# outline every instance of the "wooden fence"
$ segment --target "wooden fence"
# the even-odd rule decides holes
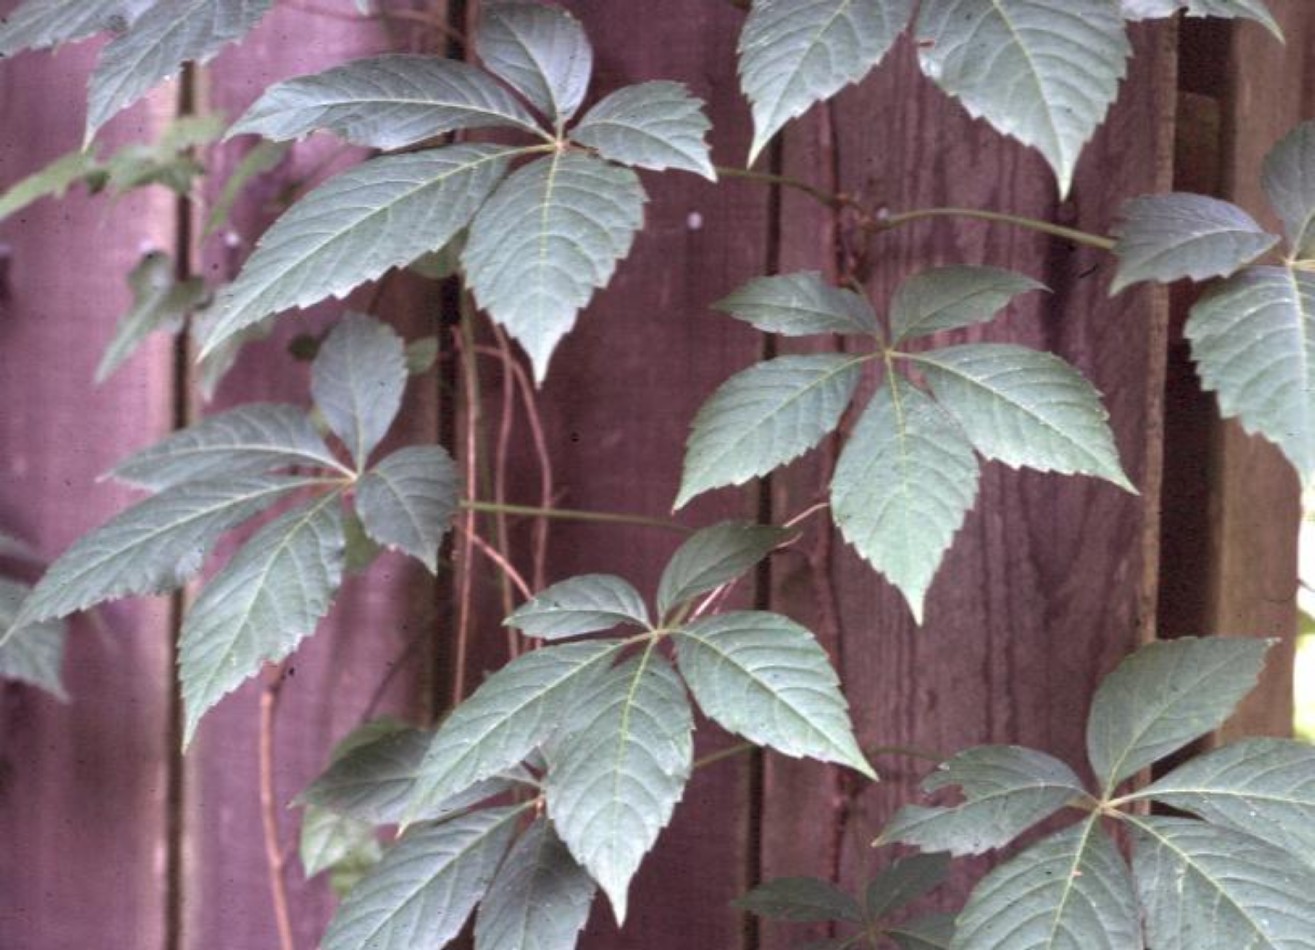
[[[1292,634],[1297,484],[1269,447],[1216,420],[1212,403],[1197,391],[1179,334],[1184,300],[1149,289],[1108,296],[1111,261],[1097,252],[996,225],[938,219],[882,235],[866,265],[878,303],[912,270],[947,261],[1010,266],[1048,284],[985,334],[1050,347],[1083,368],[1106,396],[1123,461],[1141,497],[1095,482],[986,467],[981,496],[932,590],[926,624],[916,630],[902,602],[817,518],[799,550],[762,573],[752,601],[792,615],[821,634],[841,672],[864,746],[956,750],[982,741],[1030,744],[1080,763],[1084,710],[1098,677],[1153,633]],[[178,601],[124,600],[75,621],[68,654],[69,705],[11,684],[0,695],[0,946],[8,950],[265,950],[275,945],[259,793],[261,700],[276,694],[257,681],[224,701],[180,758],[171,672]],[[1061,204],[1042,160],[973,120],[919,76],[908,40],[872,77],[789,127],[775,157],[784,172],[897,211],[930,206],[990,207],[1107,232],[1123,198],[1177,186],[1229,196],[1264,217],[1256,173],[1265,149],[1315,105],[1315,13],[1304,0],[1271,0],[1289,35],[1282,49],[1252,26],[1158,24],[1134,29],[1137,54],[1117,106],[1080,164],[1072,197]],[[149,345],[106,386],[92,387],[93,369],[128,298],[124,275],[147,247],[170,250],[207,278],[230,277],[285,187],[347,160],[324,142],[300,146],[237,210],[230,232],[199,243],[182,208],[163,192],[40,203],[0,226],[0,524],[51,556],[130,501],[130,494],[96,476],[191,415],[253,400],[307,401],[307,367],[287,357],[287,339],[323,314],[291,319],[272,340],[251,346],[209,407],[188,398],[180,355],[166,340]],[[677,486],[681,449],[693,411],[721,380],[764,355],[764,340],[708,307],[753,275],[854,264],[852,222],[791,191],[670,174],[645,178],[653,199],[634,252],[562,347],[539,399],[557,503],[665,516]],[[911,799],[926,762],[880,753],[881,784],[856,783],[840,771],[772,756],[740,755],[701,770],[635,885],[637,896],[624,934],[599,910],[582,945],[588,949],[783,950],[807,930],[756,925],[727,905],[756,880],[783,874],[819,874],[852,883],[887,859],[868,844],[895,807]],[[450,572],[436,580],[389,556],[350,583],[320,633],[294,656],[279,686],[271,749],[275,799],[284,803],[324,766],[329,747],[371,710],[424,718],[445,706],[457,677]],[[717,161],[742,163],[750,131],[733,70],[742,12],[724,0],[571,0],[599,52],[595,92],[656,77],[682,80],[709,103]],[[467,3],[391,3],[405,18],[361,20],[348,0],[286,0],[253,35],[197,77],[199,103],[234,117],[266,83],[385,48],[433,48],[423,15],[459,21]],[[0,64],[0,187],[79,144],[92,44]],[[451,302],[395,280],[379,310],[410,336],[442,334],[440,373],[412,384],[403,437],[448,442],[464,457],[465,384],[450,349]],[[650,587],[678,538],[649,528],[555,523],[550,534],[549,579],[607,569]],[[720,492],[682,514],[695,524],[730,515],[784,517],[811,504],[835,456],[832,444],[773,477],[764,492]],[[506,659],[497,587],[481,574],[476,632],[461,675],[468,685]],[[1271,661],[1266,689],[1239,717],[1237,729],[1284,733],[1290,719],[1290,663],[1284,647]],[[314,947],[333,905],[324,881],[304,882],[294,858],[286,870],[298,947]],[[522,416],[508,452],[508,498],[536,504],[543,486]],[[165,90],[109,127],[111,143],[147,138],[177,111],[178,91]],[[505,403],[500,363],[482,362],[482,409],[495,423]],[[227,145],[210,169],[221,182],[249,143]],[[943,900],[959,899],[980,865],[967,866]],[[700,732],[700,755],[728,744],[709,727]],[[295,812],[279,812],[284,849],[295,839]],[[507,527],[522,542],[530,525]]]

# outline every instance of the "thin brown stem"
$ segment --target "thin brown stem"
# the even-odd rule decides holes
[[[737,168],[733,166],[716,166],[716,172],[720,177],[734,178],[793,189],[811,197],[829,209],[837,209],[851,202],[839,195],[830,193],[796,178],[770,173]]]
[[[489,513],[502,510],[511,515],[573,521],[619,524],[653,528],[687,534],[691,533],[691,529],[675,521],[627,513],[586,510],[547,506],[533,506],[514,504],[502,504],[474,499],[464,499],[460,506],[470,511]]]
[[[977,209],[946,207],[921,209],[878,217],[871,225],[872,229],[879,232],[890,230],[916,221],[939,217],[961,217],[1006,224],[1064,239],[1072,243],[1112,252],[1117,243],[1110,238],[1028,217]]]
[[[471,534],[469,540],[501,570],[527,601],[534,596],[532,590],[523,577],[506,556],[495,547],[477,534]],[[467,530],[465,526],[459,524],[457,528],[458,532],[465,535]]]
[[[259,796],[264,842],[272,904],[277,928],[280,950],[296,950],[284,877],[285,859],[277,817],[278,810],[274,784],[274,735],[275,717],[284,669],[279,666],[266,669],[259,704],[258,756],[259,760]]]
[[[745,742],[737,744],[702,757],[696,760],[693,765],[693,769],[697,770],[720,761],[754,750],[758,747],[754,743]]]
[[[451,707],[456,708],[464,698],[465,686],[465,670],[468,653],[473,595],[473,552],[475,532],[475,509],[468,507],[461,527],[462,541],[458,558],[458,602]],[[455,331],[457,345],[463,356],[464,371],[462,375],[465,392],[463,415],[465,431],[465,480],[467,485],[475,485],[477,480],[478,436],[480,421],[478,380],[469,370],[469,364],[473,362],[473,355],[462,339],[462,329],[468,328],[468,321],[463,318],[463,326]]]

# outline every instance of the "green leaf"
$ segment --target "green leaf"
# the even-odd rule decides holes
[[[1283,267],[1253,267],[1208,290],[1195,304],[1185,328],[1204,388],[1218,394],[1221,414],[1227,418],[1237,417],[1246,431],[1260,434],[1278,446],[1306,482],[1315,476],[1315,275]]]
[[[266,339],[271,335],[276,318],[271,315],[232,334],[215,345],[198,359],[197,374],[197,387],[204,401],[211,401],[223,380],[235,365],[242,350],[247,343]],[[214,307],[210,307],[194,318],[193,327],[204,338],[218,313]]]
[[[0,530],[0,558],[12,558],[17,560],[33,562],[38,560],[33,550],[26,542],[3,530]],[[3,625],[0,625],[0,630],[3,630]]]
[[[625,921],[630,880],[670,819],[691,772],[693,753],[691,710],[677,675],[665,659],[649,651],[606,672],[578,694],[551,752],[545,790],[548,813],[563,841],[609,897],[618,925]]]
[[[914,275],[898,288],[891,306],[890,320],[894,344],[937,332],[965,327],[989,321],[1016,296],[1027,292],[1046,289],[1043,285],[1021,274],[993,267],[955,265],[930,269]]]
[[[1143,281],[1169,283],[1184,278],[1200,281],[1217,276],[1229,276],[1277,244],[1278,238],[1262,229],[1249,214],[1231,203],[1200,195],[1176,193],[1138,197],[1124,204],[1114,252],[1119,259],[1118,269],[1111,286],[1111,293],[1117,293],[1131,284]]]
[[[1283,222],[1293,258],[1308,259],[1315,255],[1315,122],[1304,122],[1288,133],[1266,157],[1263,167],[1262,182],[1271,204]]]
[[[875,780],[877,776],[856,743],[846,701],[840,691],[838,678],[825,651],[807,629],[780,615],[757,611],[735,611],[700,619],[675,632],[680,671],[705,714],[729,731],[793,757],[804,757],[846,765]]]
[[[1311,921],[1315,919],[1315,871],[1287,851],[1249,835],[1189,819],[1149,816],[1129,816],[1136,841],[1133,869],[1145,914],[1147,942],[1157,950],[1233,950],[1244,947],[1259,950],[1304,950],[1311,946]]]
[[[810,877],[786,877],[772,880],[760,885],[733,902],[734,906],[759,916],[801,923],[815,923],[835,921],[861,922],[864,914],[857,901],[849,894],[828,881]]]
[[[591,574],[574,577],[550,586],[514,611],[503,623],[529,636],[550,640],[595,632],[626,624],[648,628],[651,623],[647,608],[641,595],[624,579],[611,575]]]
[[[216,114],[186,115],[173,120],[153,142],[127,144],[112,154],[103,167],[89,174],[88,183],[94,192],[104,188],[111,193],[120,195],[139,188],[155,185],[167,187],[181,196],[189,196],[195,180],[206,171],[192,151],[217,139],[223,128],[223,117]]]
[[[514,150],[480,144],[458,144],[439,149],[374,158],[328,181],[292,207],[266,232],[235,282],[220,294],[217,318],[206,326],[203,356],[233,334],[271,314],[348,294],[353,288],[446,243],[462,229],[501,179]]]
[[[580,693],[606,672],[619,647],[615,641],[589,641],[530,651],[491,676],[441,724],[422,762],[410,811],[415,815],[434,807],[480,781],[517,765],[551,736],[577,702]]]
[[[440,352],[440,344],[437,336],[427,336],[415,340],[407,344],[405,352],[406,370],[410,376],[422,375],[433,369],[437,362]]]
[[[843,536],[877,570],[902,592],[916,619],[921,622],[926,592],[976,496],[980,467],[967,440],[952,418],[926,395],[892,374],[864,411],[838,461],[830,488],[832,515]]]
[[[1282,42],[1283,36],[1281,28],[1262,0],[1120,0],[1124,19],[1139,20],[1172,16],[1181,10],[1191,17],[1210,17],[1250,19],[1263,25]]]
[[[273,469],[301,466],[340,470],[341,465],[328,450],[304,411],[294,406],[282,404],[251,403],[207,418],[127,458],[107,474],[118,481],[156,491],[187,483],[231,476],[264,473]]]
[[[965,802],[954,807],[930,808],[909,805],[901,808],[881,834],[880,842],[912,844],[926,851],[947,851],[956,855],[978,854],[1007,844],[1025,830],[1056,812],[1069,803],[1086,797],[1081,781],[1066,764],[1044,753],[1014,746],[989,745],[972,748],[948,760],[922,783],[927,792],[949,787],[961,787]]]
[[[316,74],[295,78],[269,87],[228,132],[228,137],[251,133],[275,140],[297,139],[324,128],[355,144],[386,150],[403,148],[452,131],[511,126],[538,134],[537,122],[518,100],[482,70],[461,61],[423,55],[390,54],[355,60]]]
[[[60,621],[39,622],[11,631],[9,630],[30,590],[27,586],[0,576],[0,631],[9,631],[0,645],[0,679],[21,681],[43,689],[62,702],[67,702],[69,697],[63,685],[62,672],[67,632],[65,624]]]
[[[958,918],[958,928],[950,947],[954,950],[1057,950],[1074,947],[1086,950],[1120,950],[1141,946],[1139,916],[1131,876],[1116,846],[1101,829],[1099,816],[1093,814],[1080,824],[1040,841],[981,879]]]
[[[895,861],[871,881],[865,890],[864,903],[868,919],[878,920],[921,897],[937,887],[946,879],[950,864],[949,856],[945,854],[930,853],[909,856]]]
[[[832,353],[785,356],[757,364],[725,381],[695,416],[686,450],[681,486],[674,507],[679,508],[704,491],[728,485],[737,485],[769,472],[811,449],[837,426],[859,383],[868,356]]]
[[[441,947],[458,934],[474,906],[484,896],[514,836],[516,824],[525,806],[476,811],[440,823],[411,826],[375,869],[349,893],[331,922],[323,942],[323,950],[415,950],[422,947]]]
[[[684,84],[667,81],[651,81],[618,89],[595,105],[572,131],[571,140],[596,150],[604,158],[624,164],[655,170],[677,169],[692,172],[713,181],[717,178],[705,137],[711,126],[703,110],[703,102],[690,94]]]
[[[278,167],[291,150],[291,143],[260,141],[246,152],[226,180],[220,193],[213,201],[202,236],[203,241],[215,233],[229,221],[233,209],[246,187],[262,175]]]
[[[726,312],[765,332],[794,336],[829,333],[842,334],[876,334],[877,318],[867,300],[853,291],[831,286],[816,271],[788,275],[761,277],[750,281],[713,306],[717,309]]]
[[[303,810],[299,840],[299,856],[307,879],[345,863],[367,862],[372,865],[382,857],[383,852],[372,825],[322,808],[311,806]]]
[[[0,21],[0,57],[8,57],[24,49],[39,50],[82,39],[106,30],[123,31],[157,0],[28,0]]]
[[[949,913],[928,915],[901,924],[886,931],[887,936],[894,940],[901,950],[950,950],[955,933],[955,914]]]
[[[923,0],[916,27],[919,58],[924,73],[949,94],[959,99],[971,115],[985,119],[1001,132],[1039,150],[1057,174],[1061,196],[1068,194],[1079,152],[1103,120],[1116,95],[1131,52],[1122,17],[1112,0],[1071,0],[1059,5],[1050,0]]]
[[[1255,686],[1270,642],[1253,639],[1213,637],[1204,639],[1186,638],[1151,643],[1128,657],[1100,684],[1093,701],[1086,732],[1089,761],[1104,793],[1108,794],[1124,779],[1220,725],[1229,716],[1239,701]]]
[[[431,573],[437,573],[437,557],[442,538],[449,527],[459,502],[460,478],[449,454],[439,446],[408,446],[394,452],[384,458],[359,480],[355,499],[356,509],[369,536],[386,547],[398,549],[424,563]]]
[[[564,10],[535,3],[499,3],[484,8],[475,40],[475,47],[485,67],[508,82],[560,129],[574,114],[584,99],[592,72],[593,54],[580,22]]]
[[[482,950],[574,950],[578,935],[585,925],[596,888],[589,876],[576,862],[545,819],[539,818],[520,838],[503,864],[481,904],[476,918],[475,945]]]
[[[40,199],[47,197],[61,198],[72,185],[82,182],[101,169],[100,163],[92,154],[81,151],[74,151],[61,156],[34,173],[18,181],[0,195],[0,221],[12,216]]]
[[[149,335],[158,330],[174,333],[181,329],[187,316],[199,308],[209,296],[203,280],[192,278],[179,282],[176,277],[174,261],[166,254],[154,252],[146,255],[130,273],[128,279],[133,295],[133,307],[119,321],[114,334],[95,372],[95,383],[103,383],[130,357]]]
[[[102,52],[90,80],[86,141],[90,142],[99,128],[120,111],[137,101],[158,83],[175,74],[184,62],[206,63],[226,45],[240,39],[260,21],[272,6],[274,0],[173,0],[157,3],[133,22],[131,29],[111,42]]]
[[[364,469],[369,456],[386,434],[401,407],[403,393],[408,379],[403,341],[390,326],[367,315],[351,313],[343,318],[320,346],[312,367],[311,390],[314,401],[331,430],[349,450],[359,470]]]
[[[748,162],[751,166],[768,142],[786,122],[861,78],[882,59],[908,24],[914,7],[913,0],[754,0],[739,41],[739,71],[742,89],[752,105],[755,131]]]
[[[646,195],[635,172],[577,152],[560,152],[522,167],[503,182],[473,221],[463,259],[469,284],[478,302],[520,342],[530,356],[538,382],[544,378],[550,356],[559,341],[574,325],[577,314],[611,278],[617,262],[629,252],[635,234],[642,224]]]
[[[1066,474],[1085,474],[1097,476],[1135,493],[1121,467],[1106,412],[1095,389],[1076,369],[1055,355],[1009,344],[978,343],[944,348],[908,356],[923,371],[939,403],[958,420],[974,447],[984,456],[1012,466]]]
[[[726,521],[700,530],[684,541],[671,558],[661,576],[657,598],[658,614],[664,617],[671,608],[734,580],[747,571],[789,536],[789,532],[779,528],[738,521]]]
[[[235,476],[178,485],[136,504],[78,540],[49,567],[13,623],[21,625],[65,616],[99,602],[133,594],[155,594],[178,587],[201,568],[205,556],[225,531],[244,521],[295,490],[323,483],[317,479],[268,475],[262,476]],[[0,638],[0,647],[13,631],[13,627]]]
[[[1200,816],[1213,823],[1255,836],[1290,851],[1309,864],[1315,864],[1315,825],[1309,818],[1315,811],[1315,746],[1291,740],[1258,738],[1239,741],[1193,759],[1135,794],[1139,798],[1147,798]]]
[[[268,662],[276,663],[289,656],[327,613],[343,576],[345,546],[340,496],[335,491],[294,508],[262,527],[205,587],[183,621],[179,644],[179,673],[185,709],[184,746],[189,745],[202,715]]]

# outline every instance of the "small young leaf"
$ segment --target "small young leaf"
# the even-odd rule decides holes
[[[913,10],[913,0],[754,0],[739,41],[739,72],[743,91],[752,104],[755,131],[748,161],[750,166],[784,123],[861,78],[881,60],[907,26]]]
[[[540,817],[523,834],[507,857],[479,907],[475,929],[475,946],[481,950],[574,950],[579,933],[586,923],[596,887],[586,872],[579,866],[546,820]]]
[[[828,881],[809,877],[787,877],[772,880],[760,885],[733,902],[734,906],[759,916],[801,923],[844,921],[855,923],[863,921],[863,910],[852,896]]]
[[[359,469],[363,469],[371,453],[385,435],[399,411],[408,376],[405,365],[404,343],[391,327],[367,315],[352,313],[343,318],[320,346],[312,367],[311,390],[314,401],[331,430],[346,445]]]
[[[484,896],[514,836],[517,821],[524,810],[524,806],[475,811],[444,822],[411,826],[380,862],[345,898],[330,924],[323,942],[323,950],[414,950],[421,947],[442,947],[459,933],[474,906]]]
[[[727,521],[702,529],[691,536],[677,549],[661,576],[657,598],[658,614],[663,617],[673,607],[734,580],[752,567],[789,536],[789,532],[779,528],[736,521]]]
[[[469,283],[478,302],[520,342],[530,356],[537,381],[543,381],[551,353],[597,290],[609,283],[617,262],[627,254],[642,222],[646,194],[635,172],[577,152],[560,152],[520,168],[501,184],[473,221],[463,259]]]
[[[977,493],[979,465],[966,438],[953,419],[923,393],[892,375],[870,402],[840,456],[829,491],[834,519],[845,539],[902,593],[920,623],[926,593],[954,536],[963,523]]]
[[[311,806],[303,809],[299,842],[299,855],[306,879],[311,878],[342,863],[364,861],[374,865],[382,856],[383,852],[372,825],[319,807]]]
[[[381,157],[365,162],[320,186],[291,208],[263,236],[235,282],[220,294],[217,317],[206,325],[203,355],[214,350],[219,343],[268,315],[295,307],[304,307],[329,297],[343,297],[353,288],[446,243],[464,227],[503,176],[513,150],[482,144],[459,144],[438,149]]]
[[[424,563],[433,574],[437,572],[437,557],[442,538],[449,527],[459,502],[460,478],[450,455],[441,446],[408,446],[394,452],[384,458],[360,479],[356,492],[356,509],[369,536],[384,546],[400,550]]]
[[[1117,669],[1102,681],[1093,700],[1087,728],[1088,757],[1103,792],[1107,794],[1126,778],[1221,724],[1256,683],[1270,643],[1256,639],[1215,637],[1203,639],[1185,638],[1152,643],[1126,658]]]
[[[704,713],[727,730],[788,755],[845,765],[872,779],[877,777],[855,740],[847,703],[839,690],[838,679],[824,650],[808,630],[780,615],[754,611],[736,611],[700,619],[675,632],[680,670]]]
[[[1138,197],[1126,202],[1122,210],[1123,221],[1116,231],[1117,241],[1114,251],[1119,260],[1118,269],[1111,286],[1111,293],[1116,293],[1141,280],[1168,283],[1184,278],[1201,281],[1211,277],[1231,275],[1278,243],[1278,238],[1262,229],[1249,214],[1231,203],[1200,195],[1176,193]]]
[[[82,39],[106,30],[123,31],[157,0],[28,0],[0,21],[0,57],[8,57],[24,49],[39,50]]]
[[[611,575],[591,574],[574,577],[550,586],[513,612],[503,623],[529,636],[550,640],[595,632],[626,624],[647,628],[651,622],[642,596],[624,579]]]
[[[176,279],[174,262],[168,255],[157,252],[145,255],[127,278],[133,294],[133,307],[119,321],[114,334],[95,372],[94,382],[101,384],[113,374],[154,331],[163,330],[173,333],[181,329],[187,316],[200,307],[209,296],[204,281],[198,278],[191,278],[180,282]]]
[[[405,354],[405,361],[407,373],[411,376],[418,376],[428,372],[436,365],[440,351],[440,344],[437,336],[427,336],[415,340],[407,344]]]
[[[869,357],[831,353],[783,356],[750,367],[727,380],[700,409],[693,423],[685,455],[682,482],[674,508],[680,508],[702,492],[727,485],[737,485],[764,474],[808,451],[835,428],[850,401]]]
[[[924,853],[896,860],[869,883],[865,890],[864,903],[868,918],[872,920],[878,920],[919,898],[939,886],[946,878],[950,863],[949,855],[941,853]]]
[[[62,671],[67,633],[66,625],[60,620],[35,623],[13,631],[0,646],[0,680],[17,680],[41,688],[62,702],[67,702],[69,698],[63,684]],[[0,577],[0,633],[9,630],[30,590],[26,585]]]
[[[101,169],[91,172],[87,180],[93,191],[104,189],[113,194],[121,195],[135,189],[156,185],[167,187],[181,196],[187,196],[192,190],[195,180],[206,171],[192,151],[217,140],[223,128],[223,118],[217,114],[201,115],[186,115],[172,121],[153,142],[128,144],[112,154]]]
[[[508,2],[484,8],[474,45],[485,67],[511,84],[560,129],[574,114],[584,99],[592,72],[593,54],[580,22],[564,10],[535,3]]]
[[[1286,135],[1266,157],[1263,167],[1262,182],[1271,204],[1284,223],[1293,258],[1304,259],[1315,256],[1315,120],[1301,124]]]
[[[955,915],[950,913],[928,915],[898,925],[887,930],[886,935],[896,942],[901,950],[950,950],[955,933]]]
[[[683,84],[666,81],[653,81],[625,87],[609,95],[592,108],[572,131],[571,140],[596,150],[604,158],[624,164],[655,170],[677,169],[692,172],[715,182],[716,176],[705,137],[711,125],[703,111],[703,102],[691,95]]]
[[[1181,10],[1189,17],[1209,17],[1249,19],[1261,24],[1282,42],[1283,36],[1281,28],[1262,0],[1121,0],[1122,13],[1126,20],[1140,20],[1172,16]]]
[[[899,287],[892,302],[890,317],[893,344],[941,331],[961,328],[991,320],[1015,297],[1023,293],[1046,289],[1043,285],[1023,275],[993,267],[955,265],[929,269],[913,276]]]
[[[545,788],[548,813],[563,841],[609,897],[618,925],[625,922],[629,882],[673,813],[693,766],[692,715],[681,683],[666,659],[650,652],[607,671],[578,694],[552,750]]]
[[[920,63],[924,72],[946,92],[959,99],[971,115],[985,119],[1001,132],[1039,150],[1057,174],[1061,197],[1068,193],[1079,152],[1102,121],[1115,98],[1131,52],[1122,17],[1111,0],[1068,0],[1060,5],[1048,0],[923,0],[916,27]]]
[[[204,401],[212,401],[218,388],[235,364],[244,346],[248,343],[266,339],[272,334],[276,316],[271,315],[228,336],[199,357],[197,369],[197,387]],[[192,323],[200,338],[204,338],[215,321],[217,310],[212,306],[199,314]]]
[[[262,175],[278,167],[291,150],[291,143],[282,142],[260,141],[246,152],[226,180],[220,193],[213,201],[202,236],[203,242],[215,233],[229,221],[233,209],[246,187]]]
[[[916,846],[926,851],[947,851],[956,855],[978,854],[1007,844],[1029,827],[1051,815],[1070,802],[1086,796],[1081,781],[1063,762],[1043,753],[1014,746],[987,745],[969,749],[944,763],[922,783],[927,792],[954,786],[961,787],[965,801],[960,805],[942,808],[927,808],[910,805],[900,809],[878,839],[883,843],[898,842]]]
[[[1131,876],[1116,846],[1101,829],[1099,816],[1093,815],[1080,824],[1045,839],[989,873],[977,885],[957,921],[958,928],[950,947],[954,950],[1056,950],[1060,948],[1096,948],[1122,950],[1141,946],[1140,921]]]
[[[1120,464],[1106,412],[1095,389],[1076,369],[1055,355],[1009,344],[976,343],[933,350],[908,357],[924,372],[939,403],[957,419],[978,453],[1007,465],[1061,473],[1094,475],[1135,493]]]
[[[94,156],[85,151],[75,151],[61,156],[27,177],[22,179],[0,194],[0,221],[12,216],[43,197],[61,198],[72,185],[83,181],[102,168]]]
[[[780,276],[761,277],[750,281],[713,306],[717,309],[726,312],[765,332],[794,336],[829,333],[842,334],[876,334],[877,318],[867,300],[851,290],[834,287],[824,281],[818,272],[806,272]]]
[[[268,662],[277,663],[292,653],[327,613],[342,579],[345,549],[340,496],[335,492],[300,505],[261,528],[205,587],[184,620],[179,642],[179,674],[185,707],[184,746],[189,744],[204,713]]]
[[[228,132],[227,137],[251,133],[275,140],[298,139],[320,129],[330,130],[354,144],[386,150],[400,149],[452,131],[507,126],[538,133],[536,121],[518,100],[482,70],[461,61],[421,55],[389,54],[349,62],[319,73],[295,78],[269,87]]]

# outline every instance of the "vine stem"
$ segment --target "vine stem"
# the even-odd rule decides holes
[[[502,571],[526,600],[532,599],[534,595],[532,590],[519,572],[503,554],[495,547],[475,533],[470,535],[470,541]],[[464,535],[467,529],[459,523],[456,530]]]
[[[258,756],[259,760],[259,796],[264,844],[272,902],[278,935],[280,950],[296,950],[284,877],[285,855],[281,845],[274,785],[274,725],[284,667],[280,666],[265,670],[259,706]]]
[[[967,208],[947,207],[920,209],[878,217],[873,226],[876,231],[890,230],[916,221],[939,217],[963,217],[1005,224],[1042,233],[1081,245],[1105,251],[1113,251],[1117,243],[1113,239],[1041,220],[1006,213]]]
[[[459,505],[467,511],[487,513],[501,513],[530,517],[574,521],[620,524],[654,528],[689,534],[691,529],[674,521],[625,513],[574,509],[558,507],[545,507],[491,502],[465,498]]]
[[[787,176],[738,168],[731,166],[716,166],[715,171],[720,177],[735,178],[794,189],[811,197],[826,207],[832,209],[840,207],[848,202],[839,195],[832,194],[798,179]]]

